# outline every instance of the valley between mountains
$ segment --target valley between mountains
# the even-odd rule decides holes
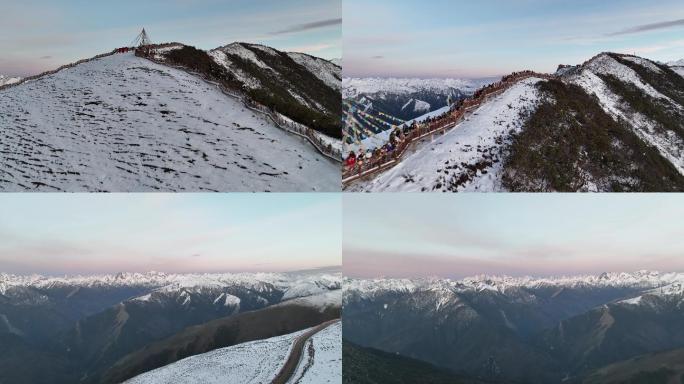
[[[391,382],[403,382],[399,373],[405,371],[407,375],[421,374],[439,383],[673,383],[684,380],[684,370],[681,364],[684,336],[681,325],[684,320],[684,274],[641,271],[636,273],[618,273],[549,279],[494,277],[484,276],[455,281],[438,279],[406,280],[379,279],[373,280],[344,280],[344,377],[356,377],[359,383],[382,382],[381,376],[392,377]]]

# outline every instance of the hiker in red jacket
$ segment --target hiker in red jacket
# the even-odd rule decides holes
[[[354,167],[356,164],[356,156],[354,152],[352,150],[348,156],[345,162],[346,166],[350,169],[354,168]]]

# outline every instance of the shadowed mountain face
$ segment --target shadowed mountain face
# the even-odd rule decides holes
[[[640,383],[657,384],[684,383],[684,349],[678,349],[676,350],[649,354],[640,356],[604,367],[591,373],[583,382],[587,384],[636,384]]]
[[[643,355],[684,347],[684,333],[680,325],[684,319],[684,302],[679,283],[655,280],[650,282],[588,282],[580,280],[576,282],[510,282],[506,284],[486,283],[474,286],[457,282],[425,282],[401,288],[381,281],[370,285],[354,285],[344,293],[344,338],[360,345],[427,362],[444,369],[465,373],[474,378],[532,383],[580,382],[594,371],[606,366]]]
[[[473,379],[457,375],[424,362],[393,354],[373,349],[361,347],[349,342],[343,341],[343,383],[348,384],[411,384],[415,383],[444,384],[483,384],[492,382]]]
[[[103,374],[118,361],[139,350],[176,335],[198,334],[191,339],[182,337],[170,340],[183,340],[182,346],[171,342],[164,344],[164,357],[144,360],[140,365],[136,359],[123,360],[135,362],[133,372],[140,373],[177,359],[223,346],[294,332],[339,316],[339,294],[336,304],[309,299],[339,293],[340,280],[334,273],[301,273],[293,274],[186,275],[134,274],[73,279],[28,278],[0,275],[0,337],[3,347],[0,355],[0,383],[99,383],[104,381]],[[175,347],[176,353],[165,353]]]

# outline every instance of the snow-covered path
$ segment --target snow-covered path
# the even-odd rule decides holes
[[[349,190],[380,192],[415,192],[446,191],[497,191],[502,190],[501,181],[502,164],[500,151],[512,132],[519,132],[524,122],[524,116],[532,112],[538,103],[540,96],[535,86],[540,79],[530,78],[515,85],[493,100],[484,104],[468,118],[443,136],[436,138],[433,143],[428,139],[398,165],[370,181],[360,182]]]
[[[340,191],[340,166],[320,155],[305,139],[286,133],[265,118],[247,109],[238,101],[223,94],[214,87],[187,73],[126,54],[120,54],[92,61],[0,92],[0,191],[119,191]]]

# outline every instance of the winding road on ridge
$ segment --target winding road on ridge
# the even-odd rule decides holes
[[[272,384],[285,384],[290,380],[297,370],[298,367],[301,362],[304,351],[304,348],[306,344],[314,335],[327,328],[327,327],[340,321],[340,319],[337,319],[325,322],[311,329],[298,337],[295,341],[288,357],[281,369],[272,382]]]

